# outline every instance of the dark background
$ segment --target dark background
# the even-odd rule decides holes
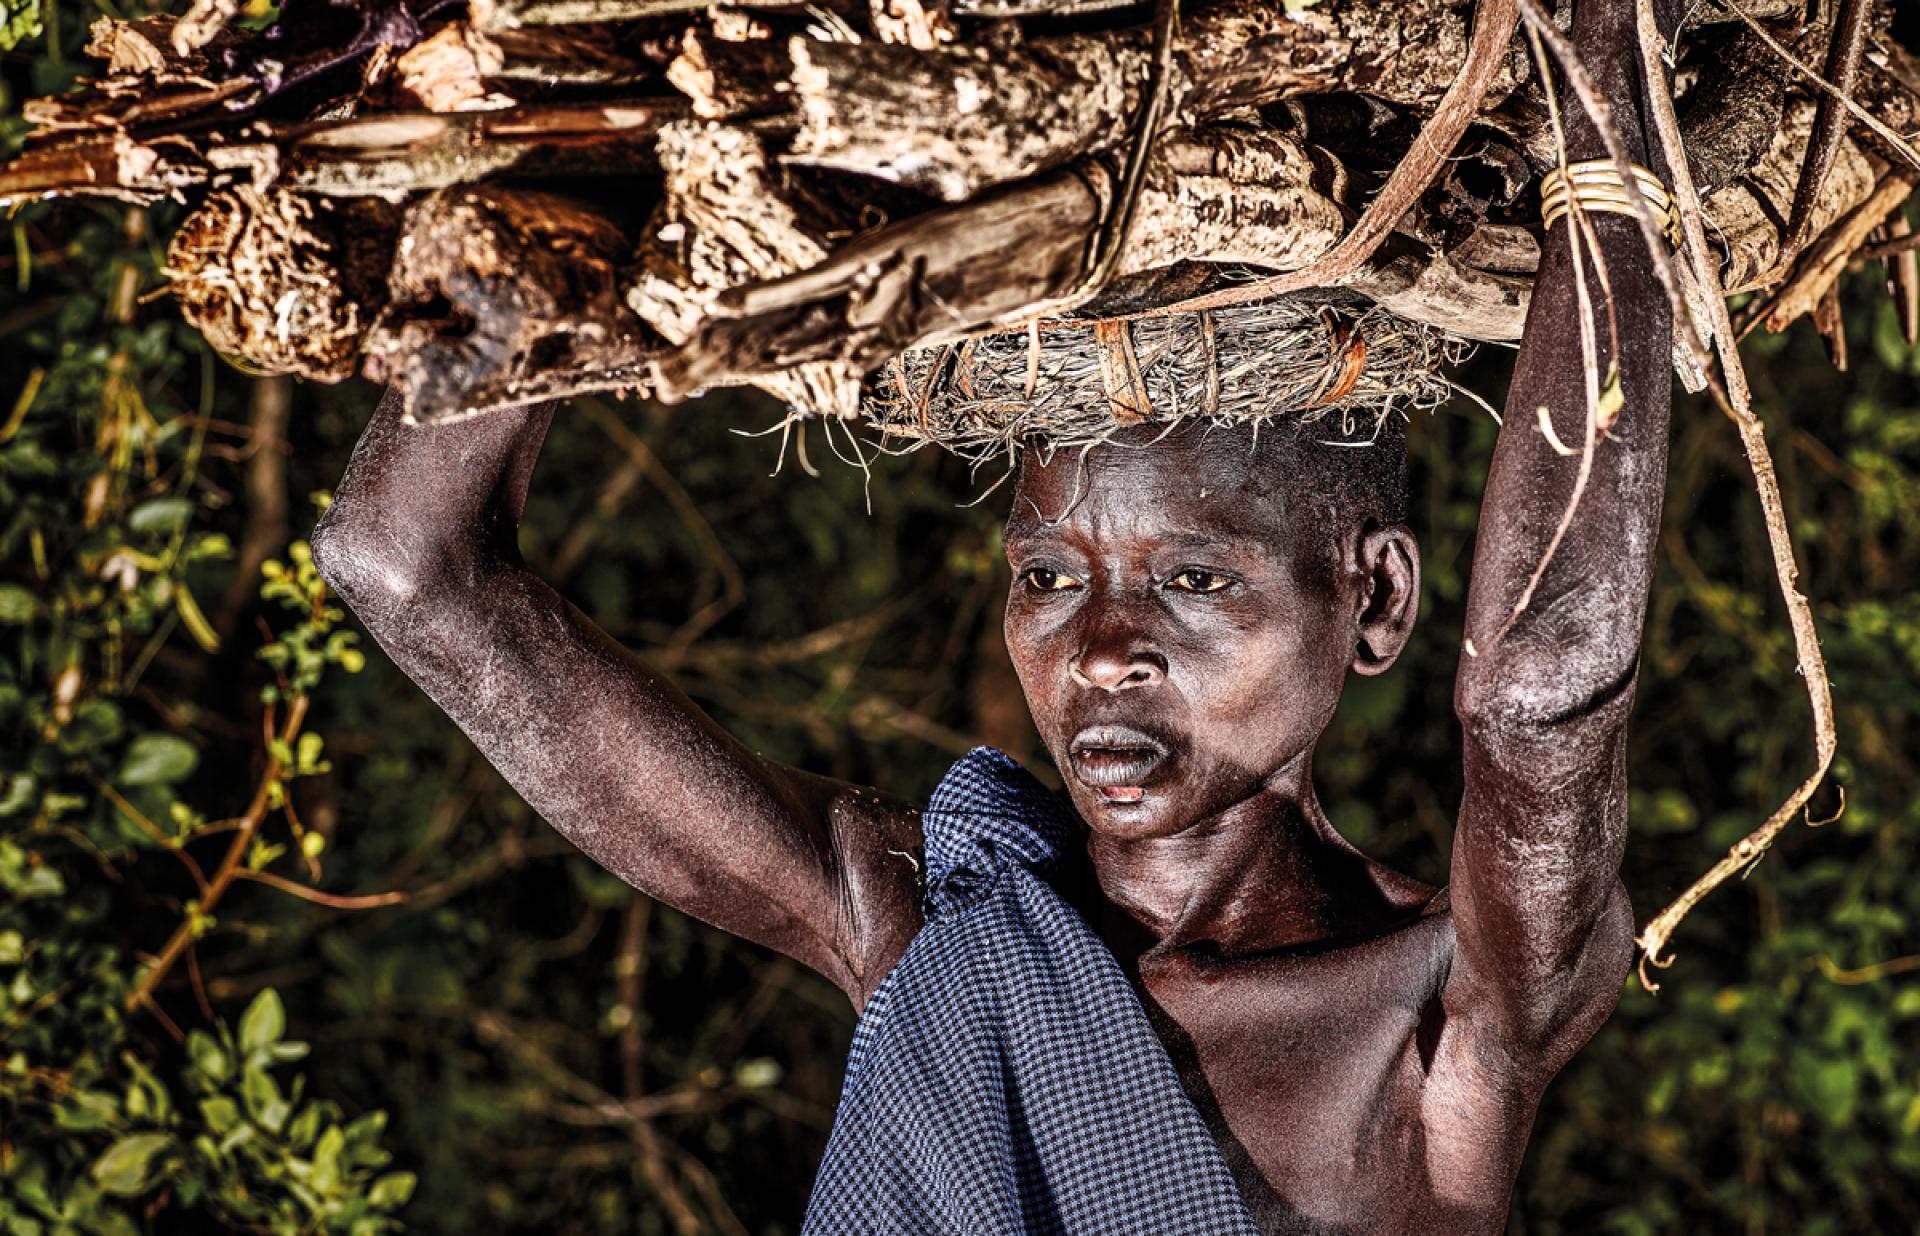
[[[260,647],[301,615],[258,594],[260,555],[290,566],[377,395],[252,378],[223,363],[156,298],[168,212],[74,203],[29,207],[0,226],[0,871],[0,1231],[388,1230],[390,1213],[419,1232],[794,1232],[830,1119],[853,1018],[840,994],[791,963],[640,899],[560,842],[374,648],[357,674],[335,661],[313,691],[309,725],[331,767],[287,783],[302,828],[324,838],[320,887],[335,893],[405,892],[404,904],[340,910],[254,882],[236,883],[159,997],[180,1033],[236,1022],[262,990],[277,991],[306,1059],[266,1065],[298,1107],[323,1099],[312,1128],[201,1147],[217,1088],[158,1018],[118,1003],[195,897],[173,843],[211,869],[262,774]],[[1901,342],[1877,267],[1846,285],[1852,372],[1837,374],[1808,328],[1746,347],[1834,681],[1847,812],[1819,831],[1796,824],[1759,866],[1688,919],[1658,996],[1630,981],[1618,1013],[1548,1094],[1516,1196],[1512,1233],[1874,1233],[1920,1229],[1920,948],[1910,861],[1920,784],[1909,717],[1920,696],[1920,351]],[[996,477],[930,451],[851,468],[808,433],[812,477],[763,430],[781,413],[761,398],[724,392],[681,408],[586,399],[560,413],[536,477],[522,541],[529,561],[611,632],[658,663],[750,746],[794,765],[922,798],[955,756],[982,740],[1040,762],[996,628],[1008,576],[996,542],[1005,490],[967,507]],[[1642,922],[1770,811],[1812,765],[1809,717],[1747,470],[1732,426],[1702,399],[1682,399],[1630,756],[1633,837],[1624,874]],[[1424,880],[1443,881],[1459,784],[1450,695],[1477,505],[1495,425],[1460,399],[1412,426],[1414,519],[1426,562],[1421,632],[1389,676],[1353,682],[1316,765],[1323,801],[1351,841]],[[316,1179],[327,1127],[378,1110],[391,1159]],[[20,92],[44,93],[74,66],[22,51],[5,61],[0,137],[17,137]],[[1455,376],[1498,407],[1510,356],[1490,347]],[[128,1177],[105,1157],[147,1134],[153,1157]],[[304,885],[314,877],[291,852],[265,854],[263,869]],[[411,1202],[396,1182],[370,1204],[376,1171],[417,1174]],[[114,795],[157,822],[168,846],[129,823]],[[290,847],[293,822],[274,812],[260,837]],[[131,776],[135,752],[173,752],[192,751]],[[182,590],[221,643],[196,643]],[[1840,806],[1832,786],[1815,797],[1816,818]]]

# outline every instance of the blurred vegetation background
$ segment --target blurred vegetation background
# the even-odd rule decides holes
[[[829,1125],[853,1018],[839,993],[791,963],[640,898],[560,842],[324,595],[301,543],[376,400],[371,387],[312,387],[238,373],[177,322],[158,267],[171,213],[72,202],[15,210],[0,235],[0,1230],[12,1236],[149,1231],[792,1233]],[[1750,876],[1694,913],[1657,996],[1630,983],[1618,1014],[1556,1084],[1539,1116],[1511,1233],[1876,1233],[1920,1230],[1920,889],[1907,858],[1920,818],[1920,587],[1920,351],[1902,342],[1877,269],[1856,273],[1846,290],[1853,372],[1837,374],[1809,330],[1747,349],[1834,676],[1847,812],[1822,830],[1796,826]],[[931,452],[875,462],[870,480],[810,442],[817,478],[750,431],[778,420],[767,402],[723,394],[681,408],[583,399],[556,419],[522,537],[528,560],[609,630],[666,669],[725,724],[772,758],[922,796],[954,757],[981,740],[1040,761],[997,630],[1008,575],[996,543],[1005,493],[967,507],[991,481]],[[1625,877],[1643,920],[1763,816],[1809,767],[1808,718],[1751,488],[1733,429],[1702,400],[1683,400],[1630,758],[1634,834]],[[1427,564],[1422,633],[1392,675],[1354,682],[1318,762],[1323,798],[1350,839],[1427,881],[1444,880],[1459,773],[1450,695],[1476,509],[1495,426],[1462,400],[1414,427],[1415,520]],[[39,32],[0,57],[0,153],[20,140],[19,101],[68,83],[91,9],[2,1],[11,36]],[[1490,348],[1457,377],[1497,406],[1509,357]]]

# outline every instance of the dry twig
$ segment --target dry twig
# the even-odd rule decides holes
[[[1777,480],[1761,423],[1751,408],[1751,396],[1716,271],[1709,260],[1698,192],[1685,162],[1677,119],[1665,92],[1652,92],[1652,117],[1667,156],[1695,275],[1709,292],[1706,302],[1719,348],[1727,395],[1723,408],[1736,423],[1754,475],[1780,589],[1788,611],[1799,667],[1807,688],[1814,721],[1815,768],[1764,823],[1740,841],[1720,861],[1647,924],[1636,941],[1643,953],[1638,973],[1649,992],[1659,989],[1649,976],[1648,967],[1663,968],[1673,961],[1664,951],[1676,928],[1697,903],[1733,876],[1751,867],[1796,814],[1803,810],[1829,769],[1837,746],[1830,684],[1809,602],[1796,586],[1798,569]],[[1658,66],[1667,50],[1657,28],[1650,0],[1637,0],[1641,54],[1651,73]]]
[[[1916,171],[1920,171],[1920,155],[1906,139],[1863,108],[1844,91],[1796,58],[1735,0],[1718,0],[1739,17],[1772,51],[1844,108],[1885,142]],[[1675,149],[1679,148],[1676,128]]]
[[[1870,0],[1843,0],[1836,21],[1825,74],[1834,83],[1835,93],[1822,96],[1803,165],[1803,174],[1795,194],[1781,256],[1782,264],[1791,260],[1809,239],[1815,205],[1840,148],[1847,127],[1837,100],[1851,95],[1857,80],[1871,6]]]

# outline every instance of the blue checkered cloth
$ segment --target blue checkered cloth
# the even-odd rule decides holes
[[[855,1031],[843,1093],[803,1226],[806,1236],[973,1236],[1031,1234],[1257,1236],[1257,1229],[1220,1152],[1113,955],[1046,879],[1084,830],[1064,798],[1048,792],[1006,756],[983,747],[960,760],[938,786],[923,818],[928,892],[925,924],[867,1004]]]

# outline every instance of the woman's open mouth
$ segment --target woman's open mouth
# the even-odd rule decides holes
[[[1108,802],[1129,803],[1141,801],[1145,794],[1144,784],[1167,758],[1168,752],[1164,744],[1147,734],[1123,726],[1101,725],[1087,728],[1075,737],[1068,748],[1074,777],[1087,788],[1097,790]]]

